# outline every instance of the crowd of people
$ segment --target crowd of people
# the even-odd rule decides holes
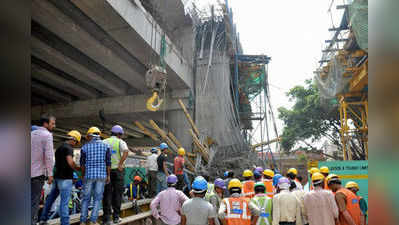
[[[117,224],[121,222],[120,216],[121,206],[124,190],[128,189],[129,200],[133,200],[148,197],[154,198],[150,206],[153,216],[159,225],[203,225],[207,224],[216,225],[307,225],[362,225],[366,224],[367,205],[363,198],[357,195],[359,185],[352,181],[343,186],[339,176],[330,173],[328,167],[313,168],[308,171],[311,178],[310,192],[304,190],[296,168],[290,168],[284,176],[273,170],[260,167],[244,170],[240,181],[233,171],[226,171],[221,178],[217,178],[211,183],[208,177],[197,176],[191,184],[184,168],[185,149],[179,147],[172,171],[168,170],[167,162],[169,146],[162,142],[158,148],[153,148],[146,161],[147,183],[142,176],[135,176],[132,183],[124,185],[124,163],[128,155],[128,145],[122,140],[123,128],[117,124],[111,128],[111,137],[101,140],[101,130],[96,127],[89,128],[86,134],[86,142],[81,148],[79,167],[73,160],[73,148],[80,145],[82,135],[76,130],[69,131],[65,140],[54,153],[52,131],[55,127],[56,121],[54,116],[43,115],[40,126],[32,126],[31,137],[31,182],[32,224],[47,224],[53,204],[59,198],[59,214],[62,225],[69,225],[70,201],[73,187],[77,180],[76,172],[80,172],[82,181],[81,185],[82,197],[80,208],[80,225],[97,225],[99,209],[103,208],[102,224],[108,225],[112,223]],[[52,187],[39,217],[39,202],[45,180]],[[91,204],[91,216],[87,215]]]
[[[359,188],[358,184],[352,181],[346,183],[344,187],[340,178],[334,174],[330,174],[327,167],[309,169],[311,180],[310,191],[304,191],[302,185],[298,177],[298,171],[294,168],[290,168],[284,176],[273,171],[274,170],[257,167],[252,170],[244,170],[242,175],[243,180],[236,179],[232,171],[225,171],[224,178],[216,178],[212,184],[201,176],[196,177],[192,183],[191,190],[188,195],[178,188],[178,177],[172,173],[166,177],[167,188],[156,195],[150,206],[153,216],[159,225],[221,225],[322,225],[366,225],[367,206],[363,198],[357,195]]]

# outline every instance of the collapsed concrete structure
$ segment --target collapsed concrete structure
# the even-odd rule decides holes
[[[60,143],[69,129],[78,129],[83,135],[90,126],[97,126],[108,135],[111,125],[120,124],[125,128],[127,144],[133,148],[157,145],[163,140],[150,121],[151,119],[166,133],[172,133],[184,148],[189,152],[196,165],[195,169],[197,173],[207,173],[212,176],[220,175],[222,170],[253,166],[257,155],[251,152],[242,132],[239,110],[237,72],[234,72],[234,56],[242,53],[242,49],[232,21],[231,10],[225,5],[221,5],[216,9],[212,8],[208,16],[201,15],[195,7],[185,5],[179,0],[158,1],[128,0],[73,0],[69,1],[47,0],[32,0],[31,58],[32,78],[32,124],[36,123],[42,113],[47,112],[57,117],[57,127],[54,134],[55,141]],[[151,90],[145,86],[145,74],[151,65],[159,65],[163,36],[166,44],[166,52],[163,58],[168,77],[164,101],[159,111],[151,112],[146,109],[146,101],[151,95]],[[190,125],[177,101],[179,98],[183,101],[200,132],[200,141],[209,146],[210,160],[205,164],[195,149],[192,137],[189,132]]]

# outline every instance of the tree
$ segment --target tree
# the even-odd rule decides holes
[[[285,127],[283,128],[282,139],[282,146],[285,151],[289,151],[299,145],[304,149],[313,151],[317,149],[313,143],[319,140],[325,138],[337,146],[340,150],[342,149],[339,130],[340,130],[340,120],[339,116],[338,105],[321,101],[317,85],[313,83],[311,79],[305,81],[305,86],[300,85],[293,87],[287,94],[289,100],[295,102],[295,103],[291,110],[283,107],[278,108],[279,113],[279,117],[284,123]],[[350,143],[354,153],[354,159],[360,159],[364,158],[364,150],[359,141],[354,138]]]

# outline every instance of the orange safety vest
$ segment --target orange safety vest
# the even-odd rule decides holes
[[[330,188],[328,186],[327,179],[324,179],[324,189],[326,190],[330,190]]]
[[[341,193],[345,195],[346,197],[346,208],[351,216],[355,223],[355,224],[360,225],[360,221],[362,214],[360,209],[359,200],[358,196],[357,196],[351,191],[345,188],[341,188],[335,193]],[[341,211],[339,217],[340,225],[348,225],[347,221],[344,219],[342,214]]]
[[[223,199],[224,202],[226,206],[226,210],[227,212],[225,218],[227,225],[250,225],[251,223],[251,215],[248,205],[249,207],[249,199],[245,197],[231,197],[229,198]]]
[[[244,196],[245,197],[250,198],[254,197],[255,194],[254,189],[255,182],[251,180],[247,180],[249,181],[244,181],[243,184],[243,188],[242,192]]]
[[[263,182],[266,188],[266,195],[271,198],[273,198],[275,191],[275,189],[273,185],[273,181],[271,180],[265,179]]]

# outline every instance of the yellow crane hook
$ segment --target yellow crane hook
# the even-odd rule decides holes
[[[147,104],[146,105],[148,110],[151,111],[157,111],[160,107],[163,102],[163,99],[160,99],[158,95],[157,91],[154,91],[152,97],[151,97],[147,100]],[[158,104],[156,105],[154,105],[154,103],[156,100]]]

